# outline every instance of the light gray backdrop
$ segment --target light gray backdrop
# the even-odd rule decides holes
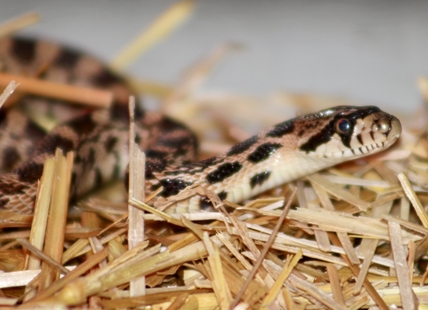
[[[428,1],[331,1],[327,0],[307,1],[265,1],[255,0],[237,1],[202,0],[197,3],[193,16],[172,36],[152,50],[128,70],[142,78],[174,83],[186,67],[204,55],[215,46],[225,41],[232,41],[244,44],[246,49],[229,57],[213,74],[205,88],[223,90],[256,95],[265,95],[278,90],[300,91],[343,96],[362,103],[373,104],[394,110],[413,111],[421,104],[421,98],[415,82],[419,76],[428,74]],[[169,0],[137,1],[75,0],[71,1],[15,0],[0,0],[0,22],[30,11],[38,11],[42,16],[42,22],[28,29],[24,33],[57,39],[85,49],[108,60],[152,22],[162,12],[175,2]]]

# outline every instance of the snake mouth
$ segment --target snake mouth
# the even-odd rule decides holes
[[[375,142],[367,145],[363,145],[357,148],[349,149],[350,153],[342,154],[347,157],[353,157],[364,156],[376,153],[385,150],[391,146],[397,141],[401,134],[402,129],[400,121],[395,117],[390,115],[388,122],[389,124],[389,128],[387,132],[385,132],[385,141],[379,142]],[[373,138],[374,136],[371,131],[370,137]],[[341,153],[346,153],[346,149],[345,151]]]
[[[373,144],[363,146],[353,149],[348,149],[343,151],[324,153],[323,152],[322,156],[316,156],[319,157],[327,158],[348,159],[352,159],[373,154],[381,151],[387,148],[395,142],[395,140],[392,142],[380,142]],[[310,155],[318,155],[317,153],[313,153]]]

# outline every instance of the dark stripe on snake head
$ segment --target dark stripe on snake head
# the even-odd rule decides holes
[[[257,136],[254,136],[242,142],[237,144],[230,149],[227,153],[226,155],[228,156],[237,155],[242,153],[246,151],[259,140]]]
[[[4,168],[10,168],[15,166],[21,159],[20,155],[16,148],[14,147],[8,146],[10,147],[5,148],[3,152],[3,160]]]
[[[27,64],[31,63],[34,59],[36,55],[36,50],[37,42],[33,40],[29,40],[24,38],[15,38],[12,42],[12,48],[11,55],[18,59],[21,63],[26,64]]]
[[[257,185],[262,185],[269,177],[271,173],[270,171],[265,171],[267,172],[262,172],[257,174],[252,177],[251,177],[250,181],[250,185],[252,189]]]
[[[225,179],[231,176],[241,170],[242,166],[238,161],[236,161],[232,163],[225,163],[221,165],[215,170],[207,175],[207,181],[211,184],[221,182]]]
[[[346,117],[341,117],[335,116],[336,120],[341,119],[339,118],[344,118],[351,122],[352,128],[353,129],[354,128],[356,124],[358,119],[363,119],[367,116],[373,113],[380,112],[380,108],[373,106],[368,106],[363,109],[359,109],[356,111],[345,116]],[[351,142],[353,130],[352,130],[350,134],[344,135],[346,134],[340,134],[340,135],[342,142],[346,147],[351,148],[350,142]]]
[[[341,134],[336,131],[336,122],[341,119],[347,119],[351,124],[353,129],[358,119],[362,119],[371,114],[376,112],[380,112],[379,108],[372,106],[368,106],[357,110],[355,112],[349,113],[349,109],[343,108],[343,112],[336,115],[333,118],[329,123],[325,125],[323,129],[319,131],[319,133],[311,137],[307,142],[300,146],[300,150],[307,152],[314,151],[322,144],[327,143],[331,139],[333,135],[337,133],[340,137],[342,142],[346,147],[350,148],[350,143],[352,136],[353,130],[351,130],[351,133],[347,135]]]
[[[70,70],[73,69],[80,58],[81,57],[78,52],[68,49],[62,49],[59,54],[56,58],[54,62],[55,65],[62,68]]]
[[[294,131],[294,120],[289,120],[278,124],[274,126],[274,128],[269,131],[266,135],[268,137],[275,137],[279,138]]]
[[[257,149],[250,154],[249,154],[247,158],[250,162],[254,163],[258,163],[265,160],[269,158],[271,154],[275,153],[277,149],[281,148],[282,146],[281,144],[268,142],[263,144],[262,144],[256,148]]]
[[[177,194],[188,186],[193,184],[190,182],[186,182],[179,178],[175,179],[164,179],[159,181],[159,183],[163,188],[163,190],[160,195],[164,197],[168,197],[173,195],[177,195]]]
[[[297,133],[298,137],[301,137],[305,135],[305,133],[311,130],[316,129],[319,125],[319,121],[317,120],[311,120],[311,121],[305,124],[304,128],[303,128]]]
[[[357,137],[358,142],[362,145],[364,145],[363,138],[362,140],[362,135],[360,134],[358,134]]]

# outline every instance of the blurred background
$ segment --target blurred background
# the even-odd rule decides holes
[[[209,77],[203,86],[203,90],[239,93],[254,96],[268,96],[279,91],[317,94],[347,98],[359,104],[374,104],[388,110],[414,112],[422,103],[422,97],[417,86],[417,78],[428,74],[428,1],[273,1],[248,0],[244,1],[218,1],[200,0],[195,3],[194,10],[187,20],[167,38],[149,50],[125,70],[141,79],[170,84],[176,83],[185,70],[221,43],[232,42],[241,44],[244,48],[227,56]],[[135,1],[76,0],[72,1],[14,0],[0,0],[0,23],[29,12],[38,12],[41,16],[41,22],[19,33],[57,40],[83,49],[108,61],[112,59],[130,42],[152,23],[163,12],[176,2],[171,0]]]

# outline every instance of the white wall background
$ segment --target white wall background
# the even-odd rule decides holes
[[[134,74],[145,79],[151,79],[171,83],[175,82],[185,68],[204,55],[215,46],[228,40],[244,44],[246,49],[230,57],[215,71],[205,88],[223,90],[256,95],[265,95],[278,90],[300,91],[343,96],[365,104],[374,104],[394,110],[413,111],[420,106],[422,101],[415,81],[419,76],[428,74],[428,1],[342,1],[324,0],[310,1],[248,0],[244,1],[202,0],[197,2],[196,9],[192,17],[168,39],[153,49],[129,69]],[[30,11],[40,12],[43,20],[23,33],[56,39],[84,49],[107,60],[111,59],[128,43],[175,1],[168,0],[140,1],[75,0],[71,1],[29,0],[0,0],[0,22]]]

